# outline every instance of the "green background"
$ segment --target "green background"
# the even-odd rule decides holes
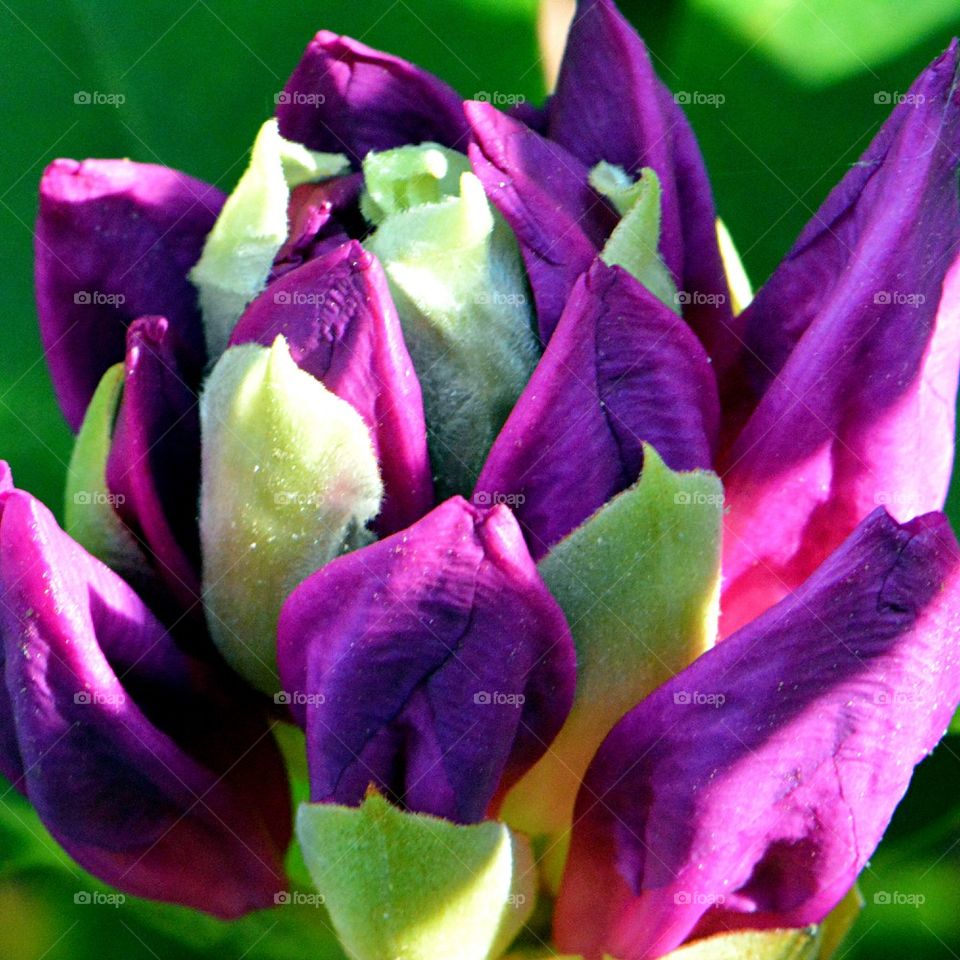
[[[19,0],[0,0],[0,63],[4,65],[0,199],[0,454],[11,462],[19,484],[58,506],[71,439],[54,404],[39,346],[32,295],[31,235],[37,178],[54,156],[122,156],[176,166],[229,190],[242,169],[249,143],[313,31],[328,27],[417,61],[449,80],[466,96],[495,91],[538,99],[543,90],[534,31],[536,0],[335,0],[242,5],[225,0],[94,0],[40,4]],[[890,108],[879,100],[902,91],[960,28],[956,0],[648,0],[622,4],[650,44],[662,76],[675,91],[723,96],[722,105],[688,107],[713,179],[719,210],[731,229],[755,284],[767,276],[826,193],[859,154]],[[95,888],[55,850],[25,804],[0,787],[0,957],[10,960],[59,960],[215,957],[228,959],[333,957],[321,911],[286,906],[227,928],[176,910],[131,903],[118,907],[73,904],[74,893]],[[952,958],[960,955],[960,741],[948,738],[921,770],[861,884],[869,904],[840,956],[844,958]],[[124,95],[122,107],[74,104],[77,91]],[[925,899],[920,906],[876,904],[873,897],[884,892]],[[950,506],[955,523],[960,519],[960,497],[955,483]]]

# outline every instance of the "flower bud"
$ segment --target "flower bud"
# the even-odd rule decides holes
[[[378,514],[382,492],[377,463],[367,428],[355,409],[295,365],[283,336],[278,336],[271,348],[248,343],[228,349],[213,370],[201,398],[202,470],[200,512],[204,597],[211,635],[226,660],[253,685],[265,691],[276,691],[276,625],[282,601],[300,581],[341,552],[366,539],[365,525]]]

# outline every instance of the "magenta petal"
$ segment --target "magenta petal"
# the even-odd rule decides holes
[[[562,317],[537,368],[493,446],[476,485],[475,502],[488,504],[508,495],[536,559],[613,497],[639,479],[642,463],[642,443],[651,443],[672,470],[710,468],[719,417],[716,383],[708,357],[686,324],[623,269],[598,262],[577,282]]]
[[[167,319],[160,317],[144,317],[135,321],[128,330],[124,386],[107,467],[108,487],[117,500],[116,511],[144,545],[166,587],[184,612],[200,604],[199,549],[197,522],[200,458],[199,414],[197,396],[180,371]]]
[[[466,823],[481,820],[498,790],[505,789],[541,756],[564,722],[573,698],[575,654],[565,618],[538,575],[513,516],[503,506],[484,513],[454,497],[405,531],[334,561],[305,581],[286,602],[279,622],[280,675],[300,721],[306,724],[312,799],[359,805],[371,783],[411,809]]]
[[[662,193],[661,254],[681,290],[689,294],[683,313],[720,369],[724,370],[740,352],[740,343],[732,318],[726,281],[716,239],[715,212],[710,184],[694,134],[682,110],[656,75],[644,43],[611,0],[580,0],[569,35],[555,93],[549,102],[549,135],[589,168],[604,159],[635,175],[644,167],[653,167],[660,180]]]
[[[956,44],[918,79],[862,158],[830,196],[748,311],[748,370],[760,401],[723,461],[728,513],[724,555],[726,632],[738,626],[794,588],[877,504],[885,504],[901,520],[942,506],[951,472],[957,373],[960,358],[960,265],[947,272],[960,246],[960,208],[957,201],[957,169],[960,158],[960,96],[955,89],[958,55]]]
[[[484,102],[468,102],[464,106],[475,140],[467,150],[474,170],[487,194],[517,236],[535,299],[542,343],[548,343],[578,276],[590,266],[618,221],[618,215],[588,183],[589,168],[562,147]]]
[[[370,151],[429,141],[464,150],[469,134],[458,94],[444,82],[409,62],[371,48],[351,38],[321,30],[310,43],[279,98],[277,112],[281,134],[314,150],[346,154],[358,162]]]
[[[40,184],[40,205],[35,237],[37,299],[42,339],[59,401],[71,428],[78,429],[90,399],[106,368],[123,359],[126,327],[137,316],[160,313],[169,319],[178,355],[184,368],[199,373],[204,363],[205,349],[196,291],[186,275],[197,260],[224,199],[217,189],[169,168],[120,160],[88,160],[81,163],[60,159],[47,167]]]
[[[238,746],[233,740],[236,730],[252,726],[235,711],[213,709],[200,695],[204,668],[184,656],[132,590],[110,570],[88,555],[57,527],[48,511],[27,493],[5,493],[0,531],[0,579],[3,589],[0,623],[4,640],[6,691],[22,762],[19,783],[50,832],[81,865],[105,881],[129,893],[191,906],[227,918],[269,905],[284,883],[282,859],[289,832],[289,806],[282,766],[265,725]],[[188,753],[182,742],[197,743],[197,751]]]
[[[588,772],[578,802],[574,835],[555,926],[559,946],[593,960],[606,952],[627,960],[659,957],[682,943],[692,931],[746,928],[799,927],[820,921],[840,901],[876,847],[916,765],[941,738],[960,699],[960,630],[955,612],[960,601],[960,552],[945,516],[930,514],[900,526],[878,509],[795,594],[707,653],[632,710],[607,738]]]
[[[382,534],[393,533],[420,518],[431,508],[433,492],[420,387],[404,342],[400,323],[380,263],[354,240],[294,270],[275,282],[248,307],[232,333],[231,344],[257,342],[269,346],[280,333],[286,338],[294,361],[358,411],[367,425],[377,453],[385,490],[385,501],[376,525]]]

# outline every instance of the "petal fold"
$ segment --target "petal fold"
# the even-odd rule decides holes
[[[533,556],[538,558],[622,490],[637,482],[642,467],[644,442],[651,444],[674,471],[710,467],[719,417],[716,384],[707,354],[683,321],[623,269],[597,262],[577,283],[547,349],[493,447],[473,492],[475,503],[509,502],[524,528]]]
[[[796,593],[702,656],[631,711],[605,741],[586,776],[578,802],[572,846],[556,921],[558,945],[593,960],[607,953],[629,960],[659,957],[691,936],[727,929],[800,927],[821,921],[844,896],[875,849],[918,763],[942,737],[960,697],[960,551],[945,516],[931,513],[901,526],[878,509]]]
[[[470,134],[463,116],[461,98],[451,87],[422,69],[402,59],[371,48],[351,38],[321,30],[311,42],[278,99],[277,114],[282,135],[315,150],[346,153],[354,162],[361,162],[368,152],[431,141],[463,150]]]
[[[616,212],[589,184],[589,167],[559,144],[551,141],[485,102],[467,102],[464,107],[475,138],[467,150],[474,170],[490,199],[509,224],[518,240],[535,299],[541,340],[545,345],[552,335],[578,276],[590,266],[619,220]]]
[[[37,298],[41,335],[58,399],[71,428],[78,430],[88,403],[106,369],[124,358],[126,326],[139,315],[162,314],[168,318],[177,354],[185,368],[199,375],[206,357],[196,292],[187,278],[225,199],[217,189],[167,167],[121,160],[87,160],[80,163],[60,158],[47,167],[40,184],[40,204],[35,236]]]
[[[0,632],[4,641],[3,742],[13,733],[22,763],[13,782],[27,795],[50,832],[82,866],[106,882],[132,894],[187,905],[228,919],[268,905],[284,886],[282,858],[290,835],[289,799],[282,764],[268,727],[241,693],[219,688],[211,671],[184,655],[128,585],[59,530],[48,510],[23,491],[3,493],[0,527]]]
[[[721,463],[729,505],[724,568],[727,579],[724,632],[730,632],[799,584],[876,505],[885,505],[901,520],[942,507],[951,474],[958,367],[960,363],[960,260],[960,212],[957,195],[957,170],[960,159],[960,94],[956,87],[958,52],[956,43],[920,76],[862,157],[830,195],[787,257],[745,312],[747,343],[738,383],[752,385],[753,395],[739,398],[749,416]]]
[[[644,167],[654,168],[662,186],[663,215],[660,252],[684,297],[684,314],[721,370],[726,368],[739,352],[740,342],[732,320],[728,289],[716,239],[714,202],[703,160],[690,125],[676,101],[656,75],[644,43],[611,0],[580,0],[569,34],[556,90],[550,100],[548,135],[590,168],[601,161],[615,164],[634,176]]]
[[[410,809],[468,824],[482,819],[496,794],[514,782],[541,755],[562,725],[573,699],[574,661],[572,641],[564,616],[537,573],[515,520],[504,506],[484,513],[455,497],[401,533],[331,562],[299,587],[284,605],[279,626],[279,662],[287,699],[306,728],[312,799],[359,805],[371,784]]]

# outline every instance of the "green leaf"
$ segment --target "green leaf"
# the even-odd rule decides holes
[[[601,257],[608,266],[622,266],[673,311],[680,314],[680,302],[678,292],[670,272],[661,259],[659,252],[661,221],[661,188],[658,176],[652,168],[643,168],[637,180],[633,181],[620,167],[602,161],[590,171],[590,183],[599,193],[608,198],[621,215],[621,219],[606,242]]]
[[[297,833],[318,891],[323,895],[335,927],[348,953],[357,960],[486,960],[500,956],[532,911],[535,892],[535,872],[528,846],[501,823],[490,821],[468,827],[430,816],[402,812],[371,790],[361,807],[352,808],[328,804],[302,805],[298,816]]]
[[[265,287],[273,261],[288,234],[288,204],[291,189],[301,184],[328,178],[349,170],[349,162],[345,155],[313,152],[280,136],[276,119],[263,123],[253,145],[249,165],[226,202],[206,242],[200,259],[189,275],[198,289],[209,356],[212,363],[225,350],[232,330],[247,304]]]
[[[93,396],[76,439],[67,473],[64,530],[93,555],[121,574],[136,580],[137,572],[146,569],[146,560],[135,537],[120,519],[114,508],[114,498],[109,491],[106,479],[106,470],[116,415],[124,385],[124,363],[118,363],[111,367],[103,376]]]
[[[440,501],[456,493],[468,496],[490,447],[529,378],[539,356],[525,276],[516,242],[502,217],[490,205],[465,156],[432,143],[369,155],[364,162],[367,193],[362,206],[378,228],[365,244],[383,263],[422,388],[431,458]]]
[[[511,791],[500,813],[509,824],[533,836],[549,836],[546,848],[550,882],[556,885],[565,855],[567,830],[582,777],[602,740],[624,713],[709,647],[715,638],[723,493],[719,479],[710,472],[673,473],[650,446],[645,446],[643,471],[639,483],[614,498],[550,552],[539,564],[541,574],[567,616],[577,649],[578,679],[574,704],[564,727],[544,756]]]
[[[227,661],[252,684],[267,693],[277,693],[276,640],[277,618],[284,599],[301,580],[343,551],[367,541],[366,524],[377,515],[382,494],[377,462],[366,425],[352,406],[327,390],[321,382],[297,367],[282,336],[269,348],[250,343],[228,349],[217,363],[205,385],[201,401],[202,470],[200,516],[205,608],[212,638]]]

